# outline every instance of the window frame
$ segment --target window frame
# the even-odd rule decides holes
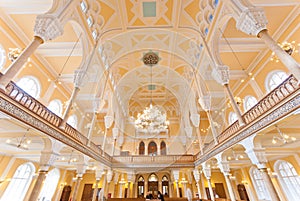
[[[38,99],[40,98],[41,90],[41,85],[39,79],[34,76],[28,75],[26,76],[24,76],[19,79],[16,83],[18,87],[19,87],[23,90],[28,94],[33,97],[33,98]],[[27,87],[29,81],[31,81],[35,84],[29,87],[32,89],[27,88],[23,88],[21,85],[25,84]],[[32,90],[33,86],[35,86],[36,90],[34,94],[32,93],[33,89]],[[25,80],[27,81],[22,81]]]

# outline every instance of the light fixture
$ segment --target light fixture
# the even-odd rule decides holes
[[[159,60],[159,58],[157,54],[151,51],[143,55],[143,61],[145,65],[150,66],[151,70],[150,81],[150,85],[148,86],[148,90],[150,90],[150,102],[149,106],[144,109],[142,114],[139,113],[135,121],[135,127],[137,132],[147,133],[152,134],[157,134],[163,132],[168,132],[169,121],[167,121],[166,113],[163,111],[161,106],[155,105],[152,104],[152,92],[155,88],[155,87],[152,83],[152,71],[153,65],[157,64]]]
[[[19,57],[23,50],[19,48],[9,48],[8,57],[8,59],[12,62],[13,62]],[[30,62],[31,61],[30,57],[28,57],[27,62]],[[24,66],[26,65],[25,63]],[[31,64],[30,65],[31,67]]]
[[[272,144],[277,144],[279,141],[283,143],[284,144],[288,143],[289,142],[293,142],[297,140],[295,137],[292,137],[288,135],[283,133],[278,127],[276,124],[275,127],[279,135],[280,136],[273,136],[272,140]]]
[[[27,129],[27,130],[22,137],[16,137],[9,139],[6,140],[6,144],[19,148],[24,150],[28,150],[28,146],[31,142],[31,139],[27,137],[26,136],[27,132],[28,134],[29,129]]]
[[[234,99],[237,105],[239,106],[245,101],[243,99],[237,96],[235,96]],[[227,104],[227,105],[230,109],[231,105],[231,101],[229,100]]]
[[[288,54],[291,55],[295,52],[296,53],[298,53],[298,49],[296,49],[296,46],[300,47],[300,43],[297,44],[297,46],[295,41],[289,42],[285,42],[287,41],[280,43],[277,44]],[[272,52],[270,61],[275,61],[277,63],[279,62],[279,58],[277,56],[274,52]]]

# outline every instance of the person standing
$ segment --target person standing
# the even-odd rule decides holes
[[[159,191],[158,192],[158,199],[161,201],[165,201],[164,198],[163,194]]]

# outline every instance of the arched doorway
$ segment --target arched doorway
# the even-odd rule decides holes
[[[169,197],[169,181],[167,176],[165,174],[162,178],[162,192],[165,197]]]
[[[157,198],[158,192],[158,180],[157,176],[153,173],[149,176],[148,181],[148,192],[150,192],[152,194],[154,198]]]
[[[139,145],[139,155],[144,155],[145,153],[145,144],[142,140]]]
[[[151,141],[148,146],[148,155],[153,155],[151,156],[157,155],[157,146],[155,142],[153,141]]]
[[[138,190],[137,188],[138,197],[144,198],[144,179],[141,175],[138,179]]]

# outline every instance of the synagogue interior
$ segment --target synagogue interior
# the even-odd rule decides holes
[[[0,201],[143,201],[151,199],[165,201],[300,201],[300,0],[21,0],[0,0]]]

